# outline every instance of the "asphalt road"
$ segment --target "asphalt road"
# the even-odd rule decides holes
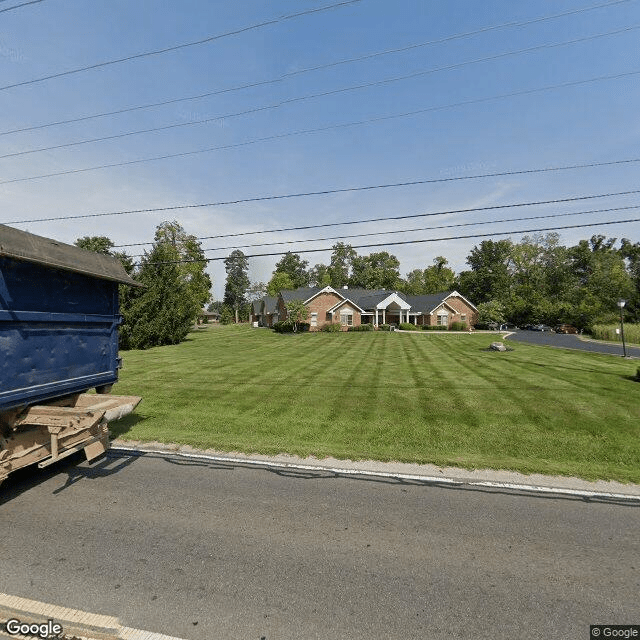
[[[418,481],[339,477],[332,473],[272,470],[148,455],[108,458],[91,467],[65,465],[33,477],[23,473],[0,487],[0,592],[121,618],[121,624],[190,639],[419,639],[588,639],[590,623],[640,624],[640,502],[527,495],[514,491],[438,486]]]
[[[622,343],[618,345],[612,344],[607,344],[585,340],[581,340],[579,336],[574,334],[558,334],[551,332],[543,332],[524,330],[517,330],[513,334],[508,336],[507,340],[524,342],[534,344],[564,348],[577,349],[597,353],[604,353],[621,356],[623,355]],[[640,359],[640,348],[626,346],[627,355]]]

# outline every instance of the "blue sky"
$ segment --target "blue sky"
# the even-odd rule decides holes
[[[354,4],[291,19],[198,46],[0,91],[0,132],[271,80],[290,74],[282,81],[156,108],[0,136],[0,155],[126,132],[224,116],[221,120],[66,148],[0,159],[0,222],[239,199],[269,195],[565,165],[604,162],[640,157],[640,74],[460,106],[446,106],[509,93],[640,70],[640,6],[639,0],[630,0],[528,25],[497,29],[451,40],[450,36],[605,4],[596,0],[565,0],[529,2],[450,0],[362,0]],[[403,188],[165,212],[22,224],[15,227],[68,242],[85,235],[108,235],[117,245],[150,241],[159,222],[176,219],[194,236],[207,236],[614,192],[639,188],[640,163],[627,165],[422,185]],[[229,2],[205,1],[46,0],[0,14],[0,86],[215,35],[331,3],[289,0]],[[242,248],[247,253],[330,247],[336,240],[292,244],[296,240],[375,232],[380,235],[346,240],[353,245],[640,218],[640,209],[549,219],[382,235],[386,231],[639,205],[640,194],[588,201],[281,233],[260,233],[242,238],[245,243],[287,242],[276,247]],[[456,272],[465,268],[465,258],[482,237],[388,247],[400,260],[402,273],[429,266],[436,255],[445,255]],[[19,178],[247,142],[260,138],[432,108],[443,109],[316,133],[296,135],[188,156],[49,178],[7,182]],[[639,223],[560,231],[562,243],[569,245],[597,233],[640,241]],[[228,116],[295,98],[427,71],[413,78],[292,103],[242,116]],[[439,43],[301,74],[294,72],[347,59],[444,39]],[[251,259],[251,280],[268,280],[278,257]],[[222,297],[225,275],[222,261],[209,263],[216,299]],[[546,48],[443,70],[438,69],[542,45]],[[204,248],[239,246],[239,239],[202,240]],[[312,264],[329,261],[330,252],[302,254]],[[624,29],[628,31],[560,46],[548,46]],[[207,252],[208,257],[229,255],[227,250]],[[0,10],[21,2],[12,0],[0,4]]]

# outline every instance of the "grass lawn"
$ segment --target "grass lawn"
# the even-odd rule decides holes
[[[631,380],[639,363],[612,356],[513,343],[513,351],[499,353],[484,350],[495,337],[485,335],[421,333],[360,333],[281,335],[246,326],[210,327],[193,333],[180,345],[121,353],[125,364],[113,393],[140,395],[144,400],[133,415],[109,426],[116,436],[127,439],[188,444],[199,448],[272,454],[284,452],[306,456],[407,461],[474,468],[494,468],[640,482],[640,383]]]

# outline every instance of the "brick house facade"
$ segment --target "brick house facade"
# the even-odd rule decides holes
[[[453,322],[463,322],[469,327],[473,327],[477,321],[477,308],[457,291],[452,291],[422,296],[410,296],[397,292],[381,290],[341,289],[311,287],[281,291],[274,303],[265,298],[265,303],[260,307],[260,301],[254,304],[254,309],[260,308],[265,309],[271,306],[273,313],[269,316],[254,315],[253,319],[259,321],[262,326],[272,326],[274,321],[284,321],[287,316],[286,303],[295,300],[302,301],[309,311],[307,319],[311,331],[321,330],[326,324],[340,324],[343,330],[366,323],[370,323],[377,327],[383,324],[394,324],[409,323],[417,325],[438,325],[450,327]]]

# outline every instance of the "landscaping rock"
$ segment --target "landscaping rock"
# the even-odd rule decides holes
[[[490,349],[496,351],[507,351],[507,347],[501,342],[494,342],[490,344]]]

